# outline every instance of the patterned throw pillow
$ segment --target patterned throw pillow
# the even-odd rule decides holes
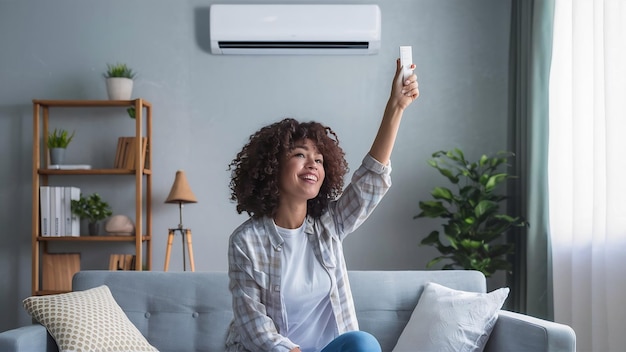
[[[131,351],[135,352],[156,351],[127,317],[124,312],[114,299],[108,287],[104,285],[92,289],[54,295],[27,297],[23,302],[24,307],[28,313],[45,327],[56,341],[60,351]]]

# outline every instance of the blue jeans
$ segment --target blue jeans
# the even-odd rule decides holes
[[[366,332],[360,331],[351,331],[340,335],[328,344],[321,352],[381,352],[380,344],[374,336]]]

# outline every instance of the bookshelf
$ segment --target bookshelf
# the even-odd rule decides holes
[[[32,295],[52,294],[66,291],[54,286],[49,288],[43,286],[45,282],[66,282],[76,269],[76,258],[81,256],[78,252],[71,256],[57,256],[62,259],[54,259],[54,253],[48,253],[48,244],[57,243],[61,246],[65,243],[76,242],[84,244],[114,242],[133,244],[134,266],[132,270],[151,270],[152,254],[152,213],[151,202],[152,184],[151,155],[149,151],[152,145],[152,104],[144,99],[122,100],[42,100],[34,99],[33,104],[33,143],[32,180]],[[127,177],[134,185],[135,234],[131,236],[97,235],[63,236],[58,237],[42,236],[39,191],[41,186],[50,186],[53,180],[49,176],[57,177],[70,176],[88,178],[93,176],[108,177]],[[62,115],[54,113],[56,108],[72,108],[88,110],[102,108],[119,109],[123,111],[129,108],[135,108],[135,121],[134,136],[123,137],[125,142],[137,145],[136,141],[141,141],[142,148],[130,148],[126,150],[122,161],[116,154],[116,160],[111,162],[111,168],[83,169],[51,169],[47,144],[50,119],[63,119]],[[104,270],[110,267],[109,262],[101,264]],[[45,275],[56,275],[60,273],[65,277],[48,277]],[[102,113],[88,118],[100,118]],[[91,193],[85,189],[80,189],[85,193]]]

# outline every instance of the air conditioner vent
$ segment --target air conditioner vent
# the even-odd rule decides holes
[[[287,48],[292,49],[366,49],[370,46],[368,42],[286,42],[266,41],[262,42],[250,41],[219,41],[219,47],[223,49],[235,48],[240,49],[283,49]]]

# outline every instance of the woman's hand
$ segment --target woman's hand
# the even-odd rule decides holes
[[[394,145],[402,116],[404,111],[419,95],[418,85],[416,75],[413,74],[403,82],[402,75],[402,68],[398,57],[396,71],[392,85],[391,94],[387,103],[380,126],[369,153],[373,157],[381,163],[387,166]],[[411,63],[411,68],[414,69],[415,65]]]
[[[298,347],[296,347],[292,349],[291,348],[290,352],[301,352],[300,348]]]
[[[400,59],[397,59],[397,67],[392,86],[390,99],[390,103],[403,110],[410,105],[413,101],[419,97],[419,92],[417,78],[415,74],[413,74],[404,81],[402,81],[402,69]],[[415,65],[411,63],[411,69],[415,69]]]

